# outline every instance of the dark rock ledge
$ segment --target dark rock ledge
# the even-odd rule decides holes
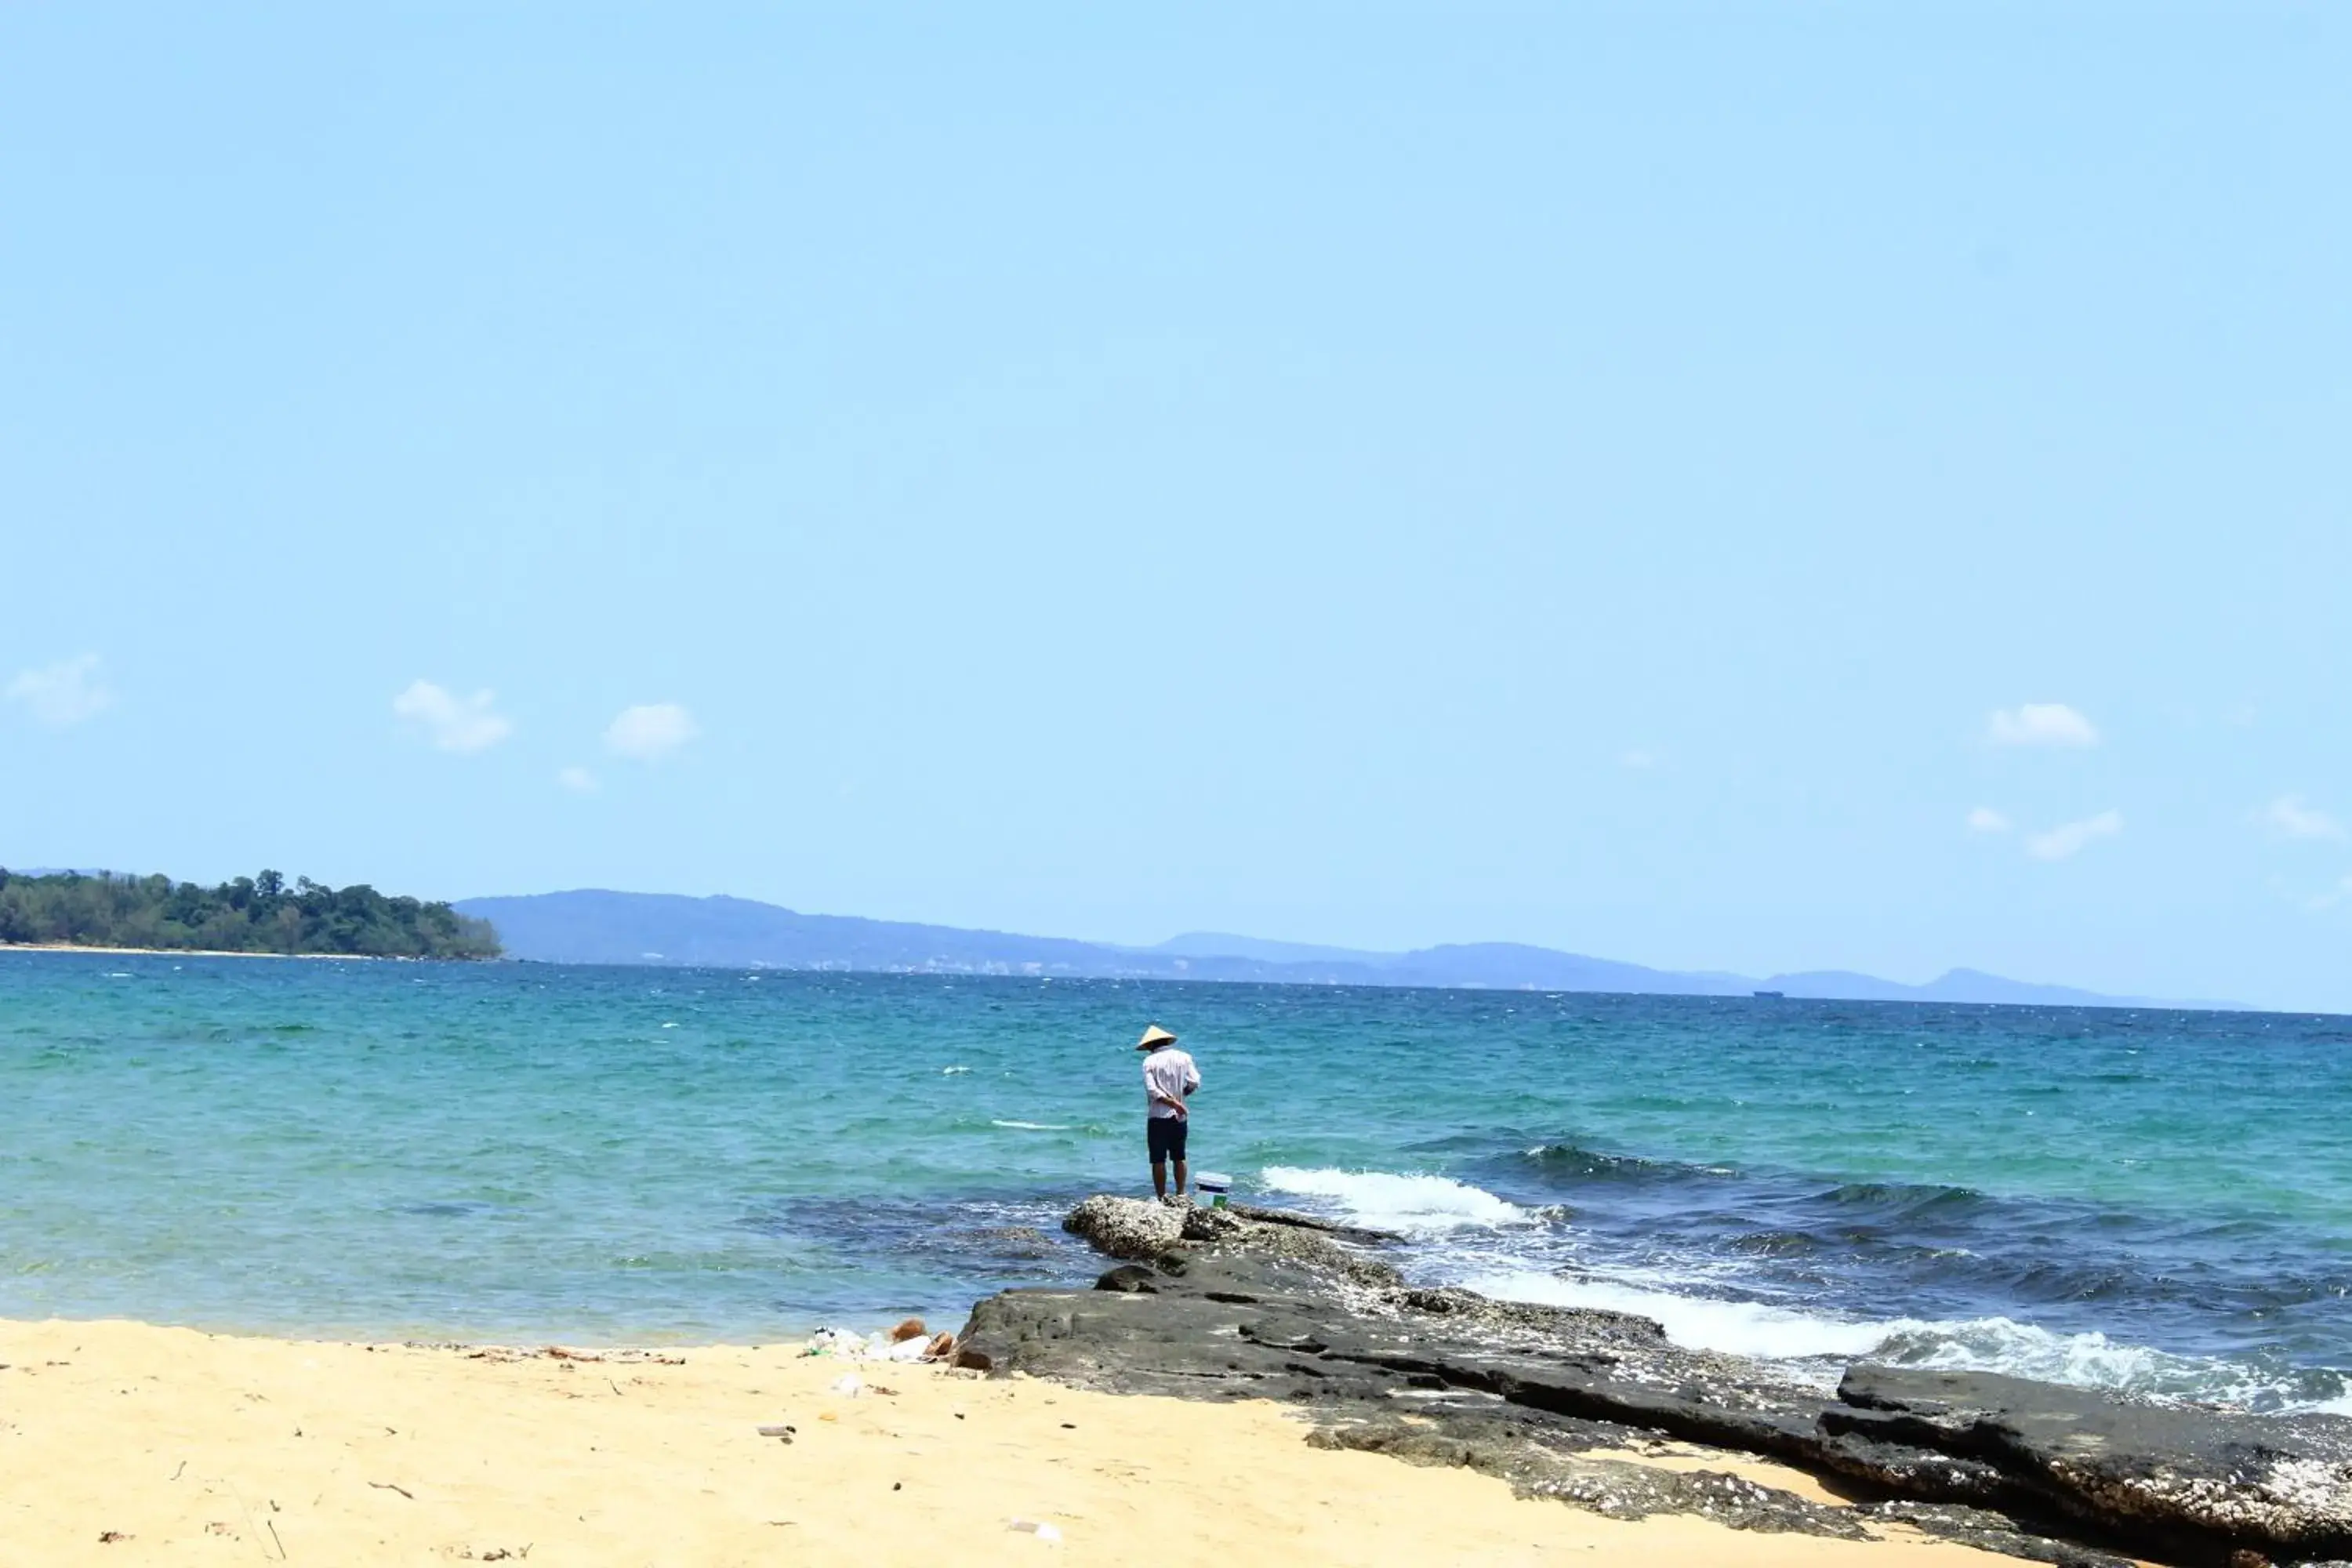
[[[1388,1453],[1412,1463],[1468,1466],[1507,1479],[1522,1496],[1550,1497],[1618,1518],[1671,1511],[1704,1515],[1736,1528],[1866,1538],[1891,1522],[2035,1562],[2109,1568],[2130,1555],[2195,1568],[2242,1568],[2352,1559],[2352,1420],[2160,1407],[2000,1375],[1854,1366],[1832,1398],[1746,1359],[1671,1346],[1657,1322],[1632,1315],[1494,1301],[1463,1289],[1412,1287],[1376,1250],[1391,1237],[1246,1207],[1218,1211],[1097,1195],[1074,1210],[1065,1226],[1121,1263],[1087,1290],[1013,1289],[978,1302],[959,1343],[961,1363],[998,1375],[1018,1372],[1086,1387],[1205,1399],[1275,1398],[1297,1404],[1316,1423],[1311,1443]],[[1661,1453],[1667,1445],[1730,1461],[1759,1455],[1813,1473],[1852,1505],[1831,1507],[1719,1470],[1664,1470],[1608,1455]]]

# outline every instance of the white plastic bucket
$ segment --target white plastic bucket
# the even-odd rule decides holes
[[[1229,1175],[1200,1172],[1193,1176],[1193,1185],[1197,1196],[1206,1201],[1210,1207],[1222,1208],[1226,1206],[1232,1180]]]

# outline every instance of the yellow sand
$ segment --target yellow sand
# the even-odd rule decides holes
[[[1688,1518],[1616,1523],[1549,1501],[1517,1501],[1500,1480],[1307,1447],[1305,1427],[1277,1405],[1115,1396],[917,1366],[863,1365],[798,1356],[798,1346],[690,1348],[675,1363],[272,1341],[118,1322],[0,1323],[0,1565],[450,1563],[727,1565],[794,1563],[1412,1563],[1876,1564],[1883,1568],[1992,1568],[1994,1558],[1916,1539],[1874,1544],[1735,1532]],[[869,1386],[862,1397],[840,1397],[828,1385],[853,1370]],[[1058,1542],[1007,1529],[1016,1518],[1054,1525]],[[796,1426],[790,1445],[757,1435],[762,1423]],[[1805,1488],[1802,1479],[1750,1466],[1759,1477]]]

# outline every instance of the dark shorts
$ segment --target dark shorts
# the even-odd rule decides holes
[[[1150,1163],[1155,1165],[1171,1161],[1183,1162],[1185,1158],[1189,1119],[1171,1117],[1152,1117],[1148,1119],[1147,1133]]]

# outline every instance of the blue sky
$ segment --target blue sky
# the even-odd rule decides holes
[[[2113,990],[2352,1009],[2352,767],[2343,603],[2352,574],[2352,218],[2342,198],[2352,26],[2339,6],[1540,6],[477,8],[8,6],[0,20],[0,863],[104,865],[211,879],[261,866],[442,897],[591,885],[763,897],[800,908],[1142,942],[1201,927],[1371,947],[1508,938],[1675,967],[1852,967],[1916,980],[1956,963]]]

